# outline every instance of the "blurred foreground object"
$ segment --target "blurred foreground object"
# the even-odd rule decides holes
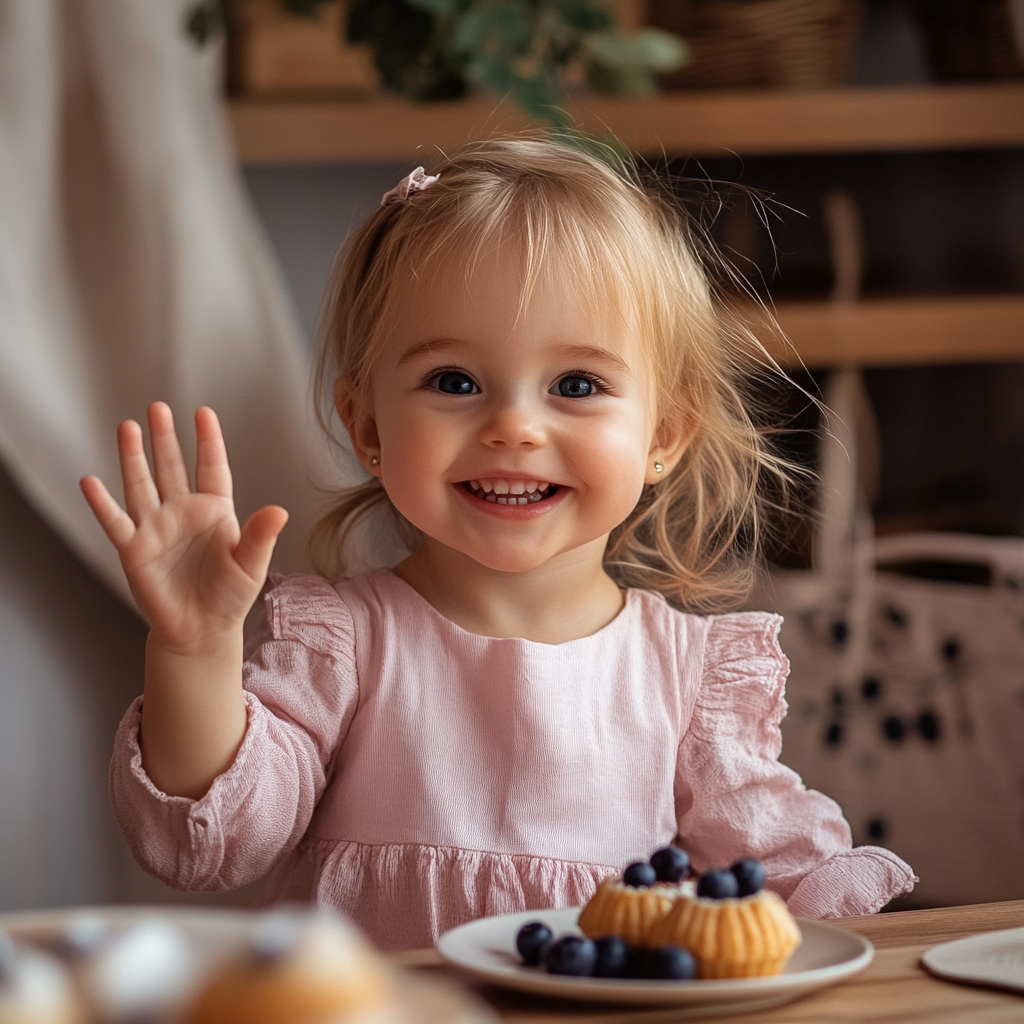
[[[319,499],[309,480],[323,459],[307,398],[307,354],[285,288],[251,208],[235,164],[220,96],[220,48],[198,49],[181,31],[183,4],[151,0],[0,0],[0,405],[0,456],[25,494],[86,563],[120,595],[129,598],[118,558],[78,491],[78,478],[93,472],[111,483],[120,478],[114,432],[121,419],[141,417],[155,398],[170,402],[190,450],[192,410],[211,404],[220,415],[234,472],[236,504],[241,519],[267,502],[285,505],[293,517],[279,544],[276,563],[287,570],[305,566],[304,544]]]
[[[844,83],[861,14],[861,0],[650,0],[650,23],[683,36],[691,47],[692,59],[687,67],[662,76],[661,82],[668,88],[738,88],[823,89]]]
[[[52,910],[0,915],[0,1023],[5,1024],[499,1024],[489,1009],[459,988],[406,971],[382,959],[347,918],[288,903],[263,913],[211,908],[94,907],[87,910]],[[104,975],[105,985],[95,985],[96,974]]]

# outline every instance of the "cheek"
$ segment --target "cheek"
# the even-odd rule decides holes
[[[404,408],[397,406],[380,419],[378,426],[382,448],[383,480],[389,495],[402,512],[408,516],[407,506],[422,505],[430,500],[431,491],[443,477],[450,455],[451,432],[434,418],[420,415],[414,406]]]
[[[638,499],[643,488],[649,444],[641,422],[626,421],[606,424],[583,431],[586,446],[584,455],[592,485],[599,488],[618,504],[625,503],[631,509]]]

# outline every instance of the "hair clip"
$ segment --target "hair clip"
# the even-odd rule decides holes
[[[394,203],[402,203],[407,201],[411,192],[423,191],[438,180],[440,175],[426,175],[424,167],[419,166],[404,178],[392,189],[383,195],[381,202],[381,207]]]

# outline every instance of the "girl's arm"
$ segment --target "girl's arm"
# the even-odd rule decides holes
[[[850,830],[836,802],[805,787],[797,774],[779,762],[782,743],[779,725],[786,709],[783,690],[789,664],[776,643],[781,618],[761,613],[741,613],[712,617],[705,644],[703,677],[690,723],[679,749],[676,795],[678,828],[683,845],[700,870],[727,866],[742,857],[755,857],[765,864],[769,886],[785,898],[794,914],[810,917],[838,917],[875,912],[895,897],[910,890],[916,880],[910,868],[892,852],[875,847],[852,847]]]
[[[148,410],[154,470],[151,475],[138,423],[127,421],[118,428],[118,443],[127,512],[121,509],[100,480],[88,476],[80,483],[87,501],[118,551],[133,596],[150,627],[147,645],[145,687],[140,737],[144,769],[156,786],[169,795],[199,798],[232,762],[246,732],[246,708],[242,690],[242,630],[244,618],[263,585],[276,538],[287,521],[286,510],[272,505],[260,509],[240,528],[234,511],[231,475],[216,414],[203,407],[196,412],[197,455],[196,489],[193,493],[168,405],[155,402]]]

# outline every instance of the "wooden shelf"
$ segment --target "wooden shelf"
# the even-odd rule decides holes
[[[823,368],[850,363],[867,366],[918,365],[922,364],[1024,361],[1024,296],[1013,296],[870,300],[848,305],[824,303],[784,303],[775,309],[779,325],[789,341],[788,346],[768,331],[760,332],[764,343],[782,364],[791,367]]]
[[[728,153],[755,154],[1012,147],[1024,146],[1024,84],[999,83],[886,89],[850,89],[819,92],[672,92],[650,99],[608,99],[588,97],[571,108],[576,121],[588,131],[610,131],[640,153],[709,156]],[[239,158],[248,164],[396,161],[422,159],[470,140],[498,132],[514,132],[530,127],[522,115],[509,106],[482,99],[421,105],[384,97],[371,99],[233,100],[229,107]]]

